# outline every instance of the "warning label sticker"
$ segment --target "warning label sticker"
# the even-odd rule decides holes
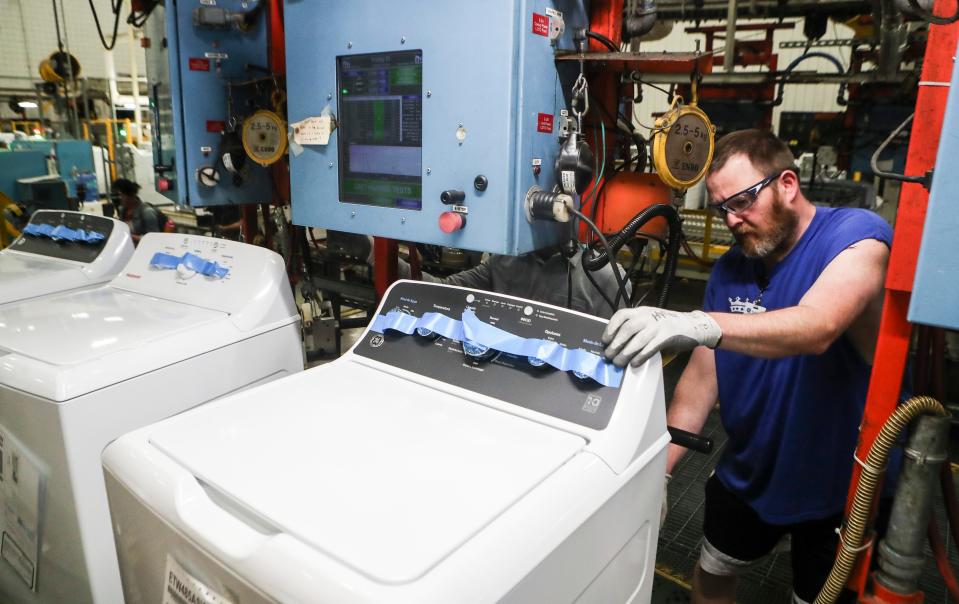
[[[210,71],[210,63],[209,59],[203,58],[189,58],[188,63],[189,69],[192,71]]]
[[[535,13],[533,13],[532,29],[532,33],[546,37],[549,35],[550,23],[550,18],[546,15]]]
[[[554,118],[553,114],[538,113],[537,122],[537,131],[543,133],[551,134],[553,132]]]

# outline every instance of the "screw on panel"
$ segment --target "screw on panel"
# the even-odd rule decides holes
[[[431,174],[431,168],[427,167],[429,168],[426,168],[426,174]]]
[[[405,37],[401,37],[400,43],[405,45],[406,39]]]
[[[356,212],[354,211],[352,211],[351,214],[351,218],[354,218],[356,216]]]
[[[426,95],[428,98],[431,97],[431,93],[432,94],[430,90],[429,89],[426,93]]]
[[[404,217],[401,218],[401,223],[404,224],[406,223],[406,218]]]
[[[334,164],[333,162],[329,162],[328,166],[329,168],[333,168]]]
[[[347,43],[347,48],[352,48],[353,45],[351,41]]]
[[[332,99],[332,95],[333,94],[329,93],[327,95],[327,100],[331,100]]]

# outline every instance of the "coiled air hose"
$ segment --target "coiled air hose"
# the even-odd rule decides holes
[[[842,538],[838,555],[822,589],[815,600],[815,604],[833,604],[839,596],[845,585],[860,551],[873,500],[890,453],[903,429],[907,426],[918,416],[924,414],[947,416],[949,412],[934,398],[918,396],[910,399],[904,404],[897,407],[886,421],[871,448],[863,467]]]
[[[681,224],[678,212],[672,205],[658,204],[647,207],[635,216],[616,234],[608,239],[609,247],[612,254],[616,254],[620,248],[633,238],[641,227],[654,218],[662,217],[667,220],[669,231],[667,246],[667,255],[663,273],[663,285],[658,302],[659,307],[664,308],[668,300],[670,284],[678,263],[678,251],[681,243],[682,235]],[[595,271],[600,269],[611,260],[606,249],[596,250],[589,248],[583,252],[582,260],[584,268],[590,271]]]

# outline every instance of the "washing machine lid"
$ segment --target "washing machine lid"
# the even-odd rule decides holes
[[[40,256],[0,252],[0,305],[11,303],[83,287],[91,284],[81,266]]]
[[[140,349],[154,341],[183,336],[193,329],[229,317],[225,313],[168,301],[103,286],[98,288],[52,296],[29,302],[0,308],[0,347],[11,353],[37,361],[48,366],[73,366],[126,350]]]
[[[188,470],[206,486],[267,525],[288,534],[374,580],[392,584],[412,582],[443,560],[585,447],[584,438],[343,359],[200,408],[150,429],[149,442]]]

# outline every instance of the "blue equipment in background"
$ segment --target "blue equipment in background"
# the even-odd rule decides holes
[[[943,123],[941,139],[936,159],[933,180],[928,203],[908,316],[908,321],[953,330],[959,330],[959,306],[955,303],[959,295],[959,259],[956,242],[959,231],[959,174],[954,165],[959,152],[959,92],[953,85],[949,91]],[[951,83],[959,83],[959,63],[954,64]]]
[[[175,202],[196,207],[246,203],[266,203],[272,199],[269,171],[246,157],[240,138],[242,120],[267,102],[274,87],[272,79],[264,75],[268,67],[266,14],[260,2],[241,0],[220,0],[216,1],[180,0],[157,6],[146,25],[147,36],[155,42],[147,49],[147,70],[154,127],[153,145],[157,190]]]
[[[287,0],[285,17],[289,123],[299,135],[323,129],[323,115],[331,114],[337,125],[325,145],[312,135],[301,148],[294,146],[290,153],[293,223],[411,241],[514,255],[556,244],[569,235],[569,225],[527,219],[525,198],[534,186],[551,192],[557,181],[554,170],[569,92],[579,67],[574,61],[560,72],[553,57],[556,49],[573,50],[572,31],[589,25],[582,2],[559,0],[498,0],[485,2],[410,0],[402,2],[387,0]]]
[[[0,153],[0,190],[11,198],[20,201],[17,183],[19,179],[48,175],[47,159],[55,157],[58,173],[66,184],[67,196],[77,198],[77,176],[81,173],[95,173],[93,160],[92,145],[89,141],[73,140],[18,140],[10,143],[10,152]]]

